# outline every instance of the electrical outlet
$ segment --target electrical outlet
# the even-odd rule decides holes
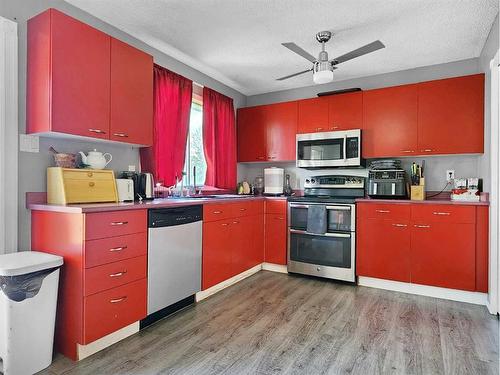
[[[450,181],[455,179],[455,170],[447,170],[446,173],[446,181],[449,182],[450,182]]]
[[[37,136],[22,134],[19,135],[20,138],[19,143],[19,149],[21,152],[25,152],[38,153],[39,151],[39,137]]]
[[[128,167],[128,171],[131,172],[135,172],[136,170],[136,169],[135,165],[129,165]]]

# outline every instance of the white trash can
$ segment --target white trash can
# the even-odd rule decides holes
[[[53,346],[59,275],[59,269],[63,262],[62,257],[45,253],[29,251],[10,254],[0,255],[0,373],[7,375],[20,375],[33,374],[49,366],[52,361]]]

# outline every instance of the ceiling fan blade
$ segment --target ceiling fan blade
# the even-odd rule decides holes
[[[316,61],[316,58],[306,51],[294,43],[292,42],[288,42],[286,43],[282,43],[283,46],[289,49],[299,55],[303,57],[313,63]]]
[[[309,69],[299,72],[289,75],[276,79],[278,81],[280,81],[288,79],[311,71],[314,69],[310,68],[312,69]]]
[[[347,53],[331,60],[333,65],[336,65],[344,62],[361,56],[378,50],[386,47],[380,40],[378,40],[373,42],[354,50]]]

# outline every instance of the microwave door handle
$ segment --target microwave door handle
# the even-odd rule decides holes
[[[347,149],[346,143],[347,139],[347,135],[345,133],[343,143],[343,151],[344,161],[346,161],[347,157],[346,153]]]

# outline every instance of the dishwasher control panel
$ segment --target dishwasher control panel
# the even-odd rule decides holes
[[[165,227],[186,224],[194,222],[201,221],[203,216],[203,205],[191,205],[193,206],[188,206],[168,208],[149,209],[148,216],[148,227],[150,228]]]

